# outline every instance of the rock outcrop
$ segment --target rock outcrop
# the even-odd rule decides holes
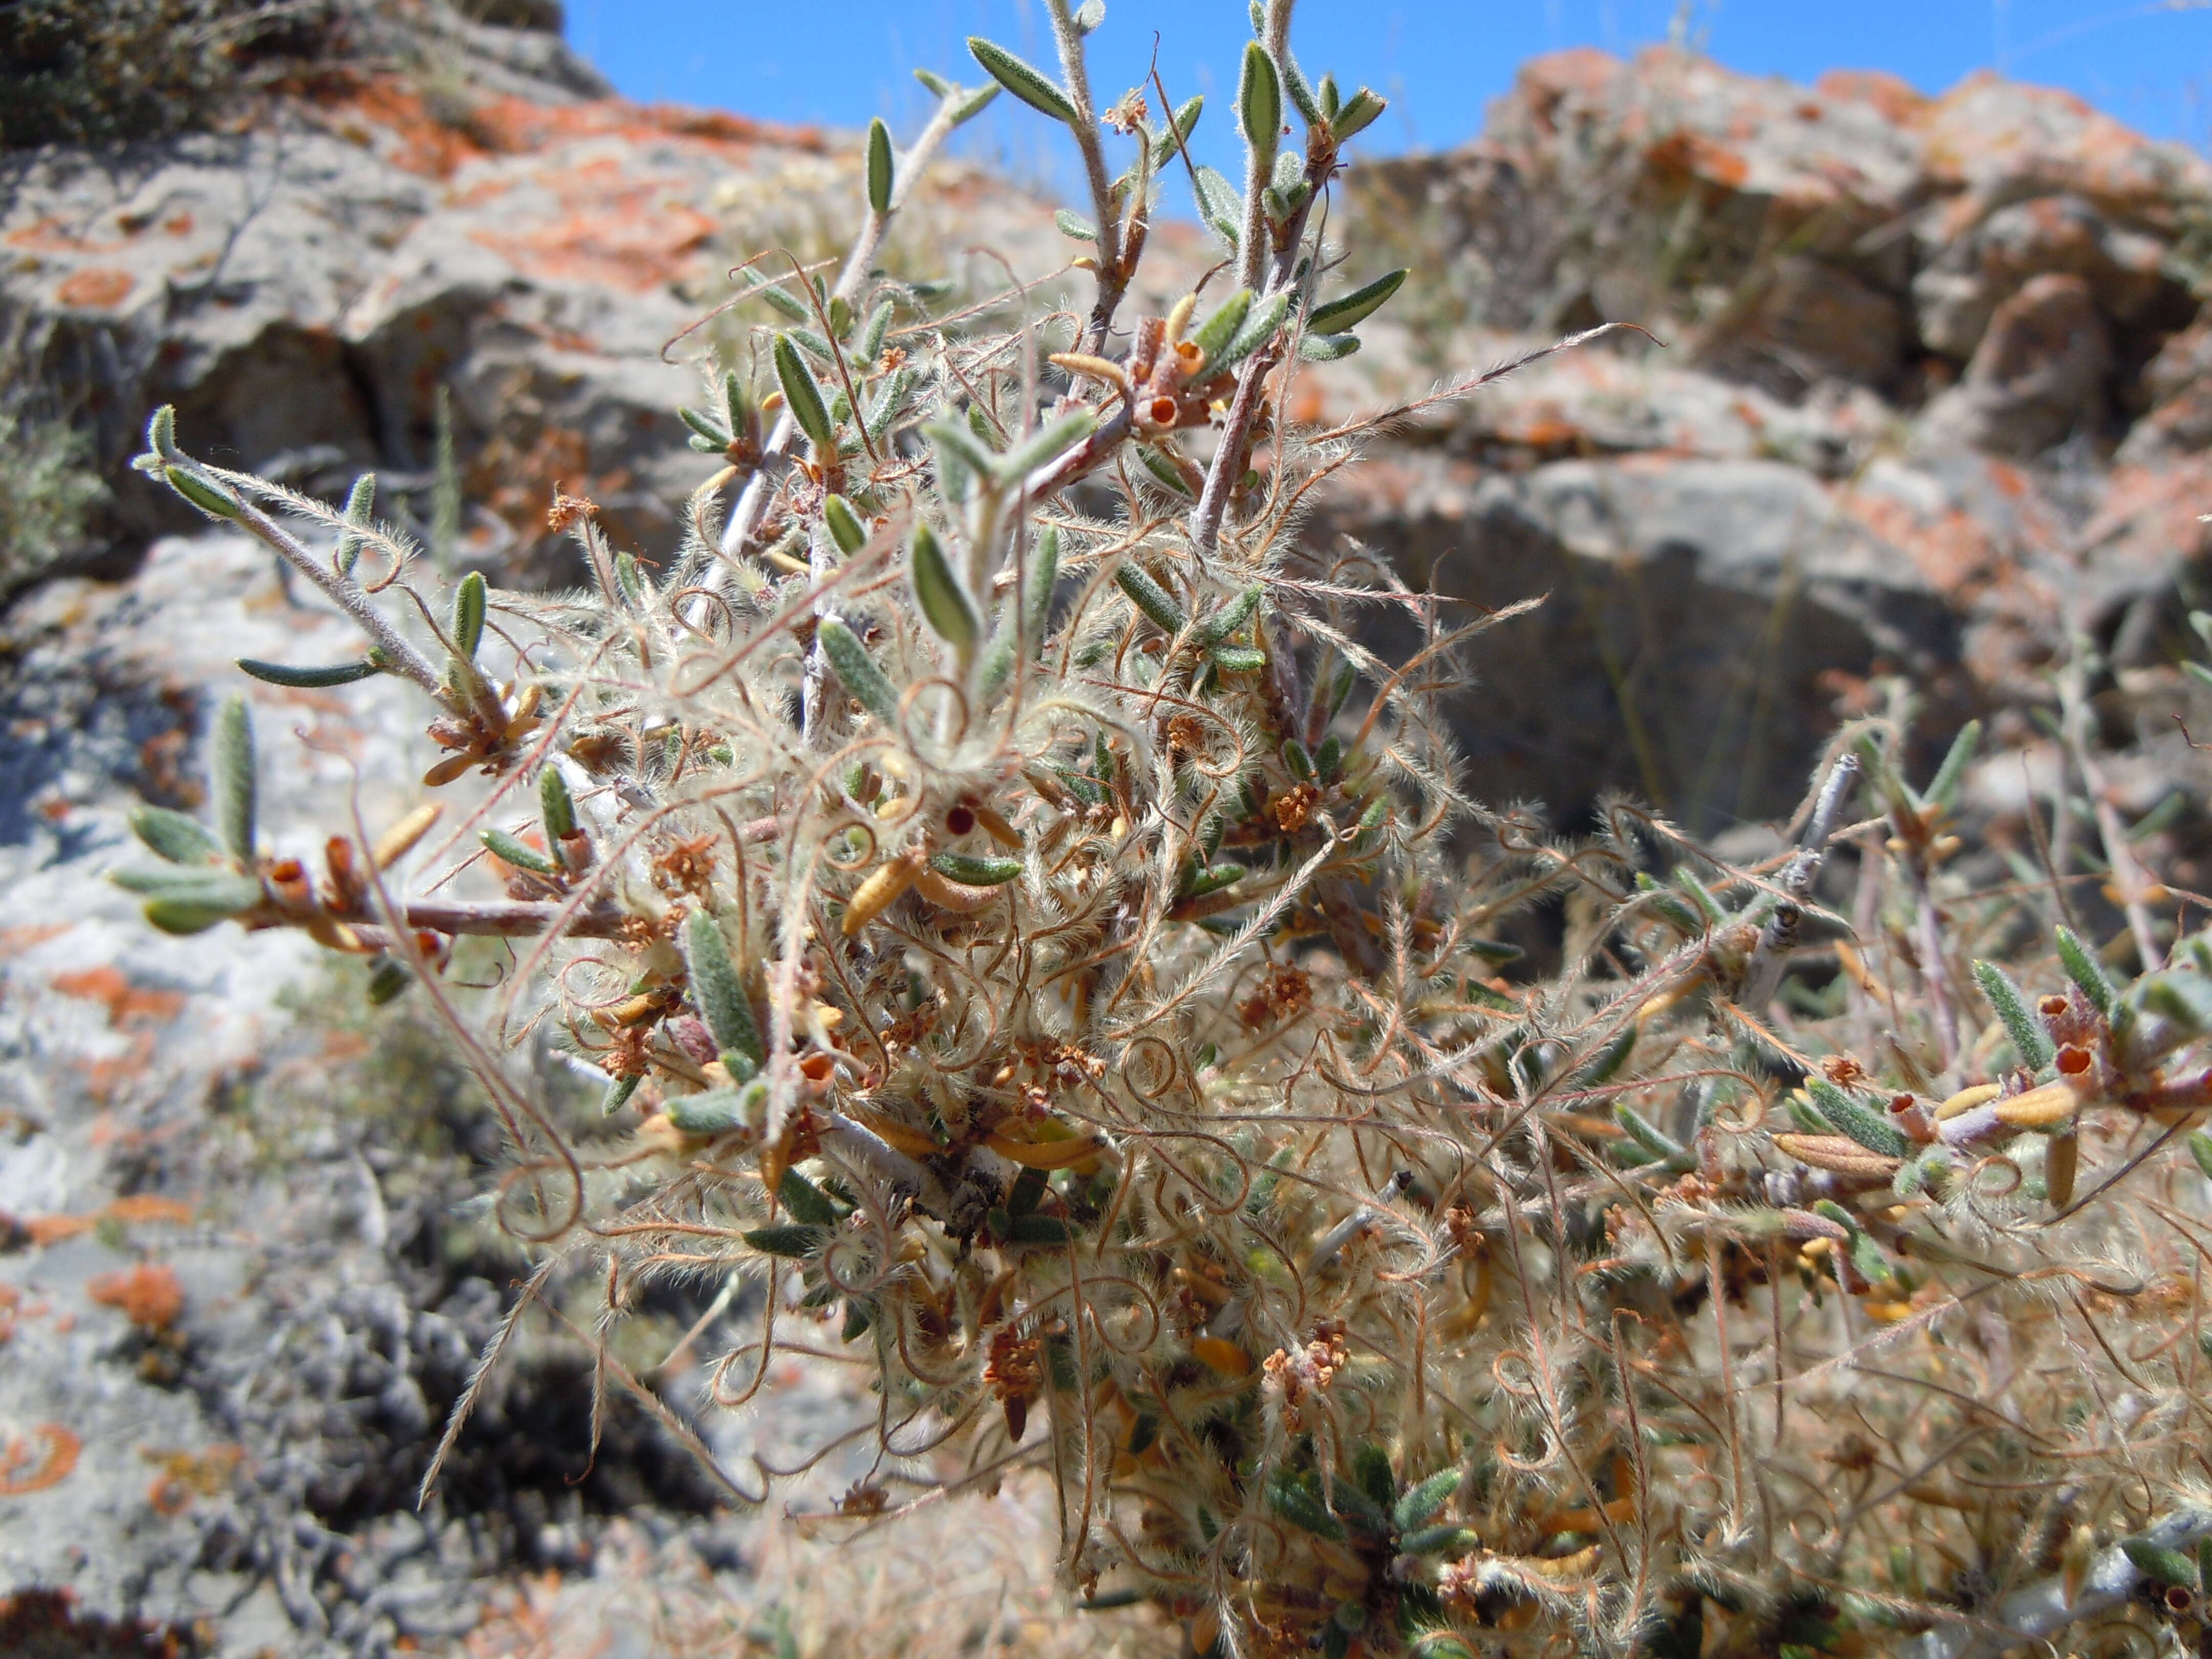
[[[1401,396],[1539,338],[1607,320],[1638,322],[1667,343],[1626,337],[1547,361],[1467,402],[1426,410],[1395,430],[1400,457],[1349,480],[1326,517],[1328,533],[1376,541],[1453,594],[1486,605],[1549,590],[1544,612],[1486,641],[1460,721],[1486,793],[1540,797],[1571,818],[1608,787],[1633,790],[1705,831],[1785,809],[1838,712],[1863,703],[1870,676],[1907,674],[1931,700],[1930,744],[1967,716],[2038,703],[2072,632],[2117,647],[2132,668],[2172,654],[2179,584],[2206,549],[2197,512],[2212,507],[2212,411],[2201,385],[2212,167],[2188,149],[2145,140],[2067,94],[1978,76],[1936,100],[1881,75],[1832,74],[1808,88],[1656,50],[1632,62],[1577,50],[1529,64],[1478,142],[1450,155],[1381,163],[1352,174],[1350,245],[1364,262],[1414,264],[1393,339],[1374,325],[1366,392]]]

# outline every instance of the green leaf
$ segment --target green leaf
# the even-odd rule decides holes
[[[1175,636],[1187,625],[1188,618],[1181,605],[1140,566],[1125,557],[1115,570],[1115,581],[1129,600],[1164,632]]]
[[[541,767],[538,779],[541,819],[550,845],[557,845],[561,840],[575,833],[578,828],[572,796],[559,767],[549,763]]]
[[[970,472],[989,478],[997,476],[1000,456],[967,425],[958,421],[942,420],[926,426],[921,431],[939,449],[939,467],[941,477],[947,471],[946,461],[949,458]]]
[[[642,1073],[625,1078],[617,1079],[611,1082],[602,1097],[600,1109],[602,1117],[610,1116],[623,1108],[635,1093],[644,1080]]]
[[[1282,100],[1279,79],[1274,63],[1259,40],[1247,41],[1241,67],[1237,96],[1240,129],[1248,146],[1262,158],[1264,173],[1277,150],[1280,134]]]
[[[829,1196],[796,1170],[787,1170],[777,1189],[783,1205],[797,1222],[807,1225],[825,1228],[834,1228],[842,1218],[838,1210]]]
[[[1222,646],[1212,648],[1208,653],[1208,659],[1220,671],[1226,673],[1244,673],[1259,672],[1266,666],[1267,658],[1264,652],[1255,647]]]
[[[239,499],[219,483],[214,483],[179,466],[167,468],[161,476],[168,480],[169,487],[212,519],[234,519],[238,516]]]
[[[1808,1076],[1806,1088],[1821,1114],[1836,1130],[1869,1149],[1882,1155],[1901,1158],[1909,1156],[1913,1146],[1905,1133],[1893,1124],[1886,1114],[1870,1108],[1816,1072]]]
[[[235,858],[248,862],[254,857],[257,823],[257,785],[253,736],[250,713],[242,697],[227,699],[219,711],[213,732],[212,782],[217,822],[223,843]]]
[[[1266,597],[1266,590],[1259,582],[1252,582],[1232,599],[1215,608],[1213,614],[1198,625],[1198,641],[1200,645],[1218,645],[1251,620],[1260,608],[1260,601]]]
[[[768,1056],[742,979],[731,957],[719,923],[703,909],[695,910],[685,919],[683,938],[690,995],[720,1049],[744,1057],[757,1068]]]
[[[705,414],[685,406],[679,406],[678,411],[679,417],[712,452],[727,448],[732,441],[732,434],[719,423]]]
[[[186,936],[204,932],[251,908],[251,905],[235,905],[228,900],[210,894],[169,895],[149,899],[142,908],[146,921],[158,931],[173,935]],[[256,887],[256,902],[260,894]]]
[[[1307,318],[1307,328],[1315,333],[1326,335],[1349,330],[1372,315],[1397,292],[1410,272],[1403,268],[1389,272],[1336,300],[1315,308]]]
[[[405,963],[387,956],[379,959],[372,970],[366,989],[366,999],[372,1006],[385,1006],[404,993],[414,982],[414,975]],[[631,1079],[631,1085],[635,1088],[637,1079]]]
[[[829,1234],[820,1227],[803,1225],[782,1225],[747,1230],[741,1235],[749,1245],[763,1253],[788,1259],[805,1259],[814,1255],[828,1243]]]
[[[1295,738],[1285,738],[1281,747],[1280,753],[1286,768],[1296,780],[1301,782],[1313,782],[1316,775],[1310,755],[1303,744]]]
[[[470,571],[455,589],[448,624],[448,635],[457,656],[464,662],[472,661],[480,642],[484,625],[488,600],[487,586],[481,572]]]
[[[894,303],[887,300],[878,304],[871,313],[862,330],[856,354],[863,364],[873,364],[881,355],[896,312]]]
[[[344,511],[345,521],[356,530],[366,530],[370,525],[374,511],[377,482],[374,471],[359,475],[351,489]],[[333,555],[334,565],[339,574],[351,576],[365,539],[350,530],[339,537]]]
[[[748,1089],[759,1086],[749,1085],[740,1088],[713,1090],[672,1097],[664,1107],[671,1123],[684,1133],[699,1136],[719,1134],[744,1127],[748,1122],[744,1097]]]
[[[1387,102],[1363,86],[1346,102],[1330,125],[1333,136],[1340,144],[1372,124],[1387,109]]]
[[[1097,225],[1066,209],[1056,210],[1054,215],[1054,224],[1062,234],[1075,240],[1096,243],[1098,234]]]
[[[1662,1132],[1625,1102],[1616,1102],[1613,1110],[1616,1121],[1635,1143],[1661,1163],[1693,1163],[1688,1150]]]
[[[820,457],[831,458],[836,455],[835,429],[819,385],[801,356],[790,331],[781,331],[775,337],[772,354],[778,381],[795,423]]]
[[[1194,378],[1203,378],[1211,375],[1213,363],[1237,332],[1250,311],[1255,296],[1249,288],[1240,288],[1222,302],[1191,336],[1192,342],[1201,351],[1203,365]]]
[[[1200,216],[1233,249],[1240,241],[1242,210],[1238,192],[1225,177],[1213,168],[1200,166],[1195,169],[1194,178]]]
[[[1015,479],[1060,456],[1077,443],[1088,437],[1097,425],[1097,411],[1087,407],[1077,407],[1021,439],[996,460],[997,471],[1002,478]]]
[[[1400,1544],[1401,1553],[1407,1555],[1456,1558],[1468,1553],[1480,1544],[1480,1534],[1472,1529],[1455,1524],[1443,1524],[1419,1529],[1403,1535]]]
[[[2039,1071],[2056,1060],[2056,1048],[2039,1014],[2029,1007],[2021,992],[2000,967],[1991,963],[1976,960],[1972,970],[1989,1004],[2004,1026],[2021,1063],[2031,1072]]]
[[[2196,1563],[2182,1553],[2142,1538],[2123,1539],[2120,1545],[2128,1559],[2141,1571],[2157,1583],[2192,1589],[2198,1588],[2198,1577]]]
[[[1009,857],[978,856],[948,852],[937,854],[929,860],[932,868],[948,879],[969,886],[994,886],[1013,881],[1022,874],[1024,866],[1022,860]]]
[[[2188,1148],[2201,1170],[2209,1179],[2212,1179],[2212,1133],[2200,1130],[2191,1133],[2187,1138]]]
[[[1079,125],[1079,117],[1071,100],[1053,81],[1026,62],[982,37],[969,36],[967,44],[975,58],[999,85],[1031,108],[1073,127]]]
[[[1328,1510],[1316,1492],[1288,1471],[1279,1468],[1271,1473],[1265,1489],[1269,1507],[1285,1521],[1331,1541],[1343,1542],[1346,1536],[1346,1528]]]
[[[1397,1482],[1386,1449],[1373,1441],[1365,1441],[1356,1448],[1353,1458],[1353,1476],[1361,1492],[1374,1508],[1377,1521],[1384,1520],[1397,1494]]]
[[[1181,471],[1164,453],[1154,447],[1141,444],[1137,446],[1139,461],[1154,479],[1170,491],[1187,499],[1194,494]]]
[[[223,848],[215,836],[202,823],[183,813],[153,805],[141,805],[131,811],[127,821],[137,837],[153,852],[172,864],[190,866],[207,864],[220,857]]]
[[[1204,372],[1209,374],[1224,372],[1236,366],[1273,338],[1287,313],[1292,295],[1285,289],[1255,306],[1217,357],[1210,356]]]
[[[2109,1018],[2116,1000],[2116,991],[2090,949],[2069,929],[2062,926],[2056,932],[2057,951],[2063,970],[2094,1009]]]
[[[849,556],[859,552],[866,544],[868,532],[844,496],[832,492],[823,501],[823,517],[832,539],[842,552]]]
[[[1201,897],[1226,889],[1243,880],[1249,872],[1246,866],[1234,862],[1222,862],[1196,872],[1183,885],[1181,896],[1187,898]]]
[[[866,429],[870,439],[880,442],[895,418],[902,412],[918,379],[917,372],[912,367],[902,365],[887,378],[866,419]]]
[[[880,118],[871,119],[866,143],[866,192],[871,210],[879,216],[890,213],[892,199],[894,164],[890,136],[887,126]]]
[[[1316,362],[1336,362],[1352,355],[1360,349],[1361,343],[1356,335],[1346,333],[1320,335],[1308,333],[1300,338],[1297,353],[1302,360]]]
[[[265,894],[258,879],[232,871],[210,866],[191,867],[163,866],[148,870],[129,870],[109,872],[108,879],[118,888],[147,898],[192,902],[216,911],[218,919],[251,909],[261,902]]]
[[[546,876],[562,874],[562,866],[556,859],[529,846],[510,833],[496,828],[486,828],[480,832],[481,842],[492,854],[511,866]]]
[[[1176,155],[1195,126],[1203,110],[1204,98],[1200,95],[1189,99],[1174,112],[1167,131],[1164,132],[1154,141],[1151,166],[1157,171]]]
[[[754,290],[745,297],[763,299],[772,308],[794,322],[805,323],[811,319],[812,313],[805,303],[781,286],[769,282],[748,269],[744,278]]]
[[[150,454],[165,462],[174,462],[184,459],[176,447],[174,434],[175,415],[173,405],[165,404],[157,408],[149,417],[147,433],[147,442]]]
[[[1032,649],[1042,646],[1047,635],[1057,580],[1060,535],[1057,526],[1048,525],[1040,531],[1036,541],[1036,556],[1032,567],[1024,573],[1024,629]]]
[[[362,681],[381,672],[377,664],[367,659],[325,666],[299,666],[274,664],[250,659],[235,659],[237,667],[253,678],[280,686],[303,689],[331,688]]]
[[[975,601],[952,567],[933,531],[925,520],[916,524],[910,547],[909,575],[921,609],[931,629],[963,656],[975,648],[983,625]]]
[[[830,665],[849,693],[880,720],[889,723],[896,720],[899,696],[890,684],[873,663],[859,639],[842,619],[829,617],[820,623],[816,637]]]
[[[1461,1484],[1462,1472],[1455,1468],[1439,1471],[1411,1487],[1400,1497],[1393,1514],[1393,1522],[1403,1532],[1420,1528],[1438,1512]]]
[[[1923,796],[1927,804],[1948,810],[1954,803],[1967,767],[1978,746],[1982,730],[1979,720],[1973,720],[1962,727]]]

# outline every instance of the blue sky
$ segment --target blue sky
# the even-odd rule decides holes
[[[1628,53],[1682,27],[1722,62],[1741,70],[1808,80],[1832,67],[1885,69],[1932,93],[1981,68],[2001,67],[2021,78],[2066,87],[2148,132],[2202,144],[2212,131],[2212,0],[1302,0],[1293,46],[1310,76],[1332,68],[1346,88],[1363,81],[1393,98],[1393,109],[1364,141],[1369,151],[1444,148],[1469,137],[1524,58],[1560,46],[1587,44]],[[983,78],[962,46],[968,33],[983,33],[1042,64],[1052,59],[1042,0],[569,0],[569,38],[629,96],[722,107],[765,118],[856,128],[879,113],[903,137],[927,112],[910,70],[927,67],[971,82]],[[1223,92],[1232,82],[1247,14],[1246,0],[1109,0],[1109,17],[1094,40],[1094,88],[1104,102],[1141,78],[1158,32],[1158,65],[1172,96]],[[1066,177],[1066,164],[1040,118],[1002,99],[978,125],[970,145],[1028,175]],[[1230,133],[1221,100],[1211,99],[1200,156],[1218,161]]]

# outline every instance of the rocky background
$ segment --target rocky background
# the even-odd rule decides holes
[[[622,102],[561,46],[549,10],[315,12],[322,33],[255,47],[258,94],[178,122],[120,98],[93,129],[9,134],[0,173],[0,1652],[779,1654],[854,1642],[946,1652],[1054,1643],[1137,1650],[1150,1633],[1130,1615],[1066,1630],[1034,1567],[1045,1553],[1012,1492],[932,1535],[929,1597],[896,1541],[835,1542],[732,1504],[646,1414],[617,1402],[592,1451],[589,1352],[553,1316],[526,1321],[435,1500],[413,1506],[430,1445],[526,1266],[466,1201],[496,1152],[478,1098],[420,1009],[368,1012],[361,988],[288,938],[151,935],[101,872],[129,860],[127,807],[193,803],[210,699],[242,687],[231,657],[337,658],[346,631],[250,545],[207,532],[125,470],[149,408],[168,400],[195,451],[331,494],[370,466],[451,561],[546,585],[572,574],[542,515],[555,485],[598,499],[618,537],[652,554],[672,546],[681,500],[708,471],[674,416],[713,349],[744,340],[743,311],[685,331],[733,292],[728,269],[768,246],[820,258],[847,234],[858,163],[851,138]],[[2210,511],[2212,167],[2047,90],[1978,79],[1933,101],[1880,76],[1834,74],[1811,88],[1743,78],[1690,56],[1571,53],[1530,64],[1473,146],[1358,170],[1340,216],[1353,274],[1409,264],[1417,273],[1358,358],[1309,380],[1304,416],[1345,420],[1600,319],[1647,326],[1397,422],[1311,523],[1317,558],[1383,551],[1413,584],[1484,607],[1549,593],[1539,611],[1487,636],[1455,709],[1476,791],[1577,826],[1610,791],[1629,791],[1729,848],[1768,842],[1839,717],[1909,705],[1929,749],[1978,715],[1997,739],[1972,796],[1998,838],[2065,775],[2047,724],[2062,672],[2091,696],[2111,793],[2172,884],[2202,888],[2210,772],[2188,744],[2205,511]],[[306,847],[331,823],[396,818],[430,753],[398,688],[285,693],[253,683],[273,836]],[[896,256],[983,290],[1067,258],[1040,204],[957,163],[939,169]],[[649,1310],[636,1362],[734,1468],[798,1415],[813,1430],[866,1411],[826,1377],[800,1377],[750,1417],[696,1413],[702,1371],[678,1342],[714,1297]],[[795,1495],[805,1510],[886,1476],[836,1466]],[[1165,233],[1164,283],[1203,257],[1193,233]]]

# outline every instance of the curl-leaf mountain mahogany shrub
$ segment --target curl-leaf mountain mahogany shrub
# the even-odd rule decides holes
[[[216,825],[148,808],[136,827],[160,864],[119,875],[162,929],[291,927],[374,963],[374,994],[431,996],[486,1078],[513,1139],[496,1212],[555,1264],[595,1259],[616,1315],[650,1275],[757,1274],[763,1310],[713,1373],[726,1405],[767,1387],[779,1347],[834,1348],[870,1369],[884,1461],[848,1513],[1041,1471],[1084,1605],[1153,1604],[1193,1654],[1856,1653],[1906,1644],[1947,1656],[2112,1620],[2192,1629],[2203,1596],[2202,1178],[2181,1146],[2212,1085],[2177,1066],[2212,1024],[2212,943],[2190,939],[2163,963],[2050,931],[2031,884],[1977,895],[1953,876],[1952,804],[1974,736],[1923,792],[1893,765],[1894,720],[1844,734],[1785,860],[1730,869],[1626,805],[1581,846],[1477,805],[1431,708],[1482,627],[1401,590],[1378,560],[1297,550],[1300,504],[1376,424],[1303,429],[1287,416],[1301,359],[1341,356],[1399,283],[1319,234],[1345,144],[1382,106],[1300,70],[1282,0],[1257,13],[1231,112],[1249,151],[1241,186],[1182,153],[1200,104],[1170,106],[1157,81],[1097,110],[1083,55],[1101,9],[1052,0],[1056,70],[977,40],[978,86],[927,77],[939,110],[905,152],[871,129],[850,258],[750,289],[773,314],[685,421],[714,458],[676,567],[656,572],[606,544],[586,501],[556,500],[593,580],[566,597],[495,592],[470,574],[435,602],[365,478],[341,509],[190,457],[161,411],[142,467],[208,514],[263,538],[361,623],[365,653],[334,665],[240,665],[282,685],[409,678],[431,706],[432,791],[480,777],[455,825],[427,804],[389,826],[336,825],[313,868],[259,836],[255,738],[238,702],[214,726]],[[1089,309],[1036,315],[1015,290],[961,301],[876,267],[884,234],[933,149],[1001,88],[1069,131],[1088,178]],[[1164,316],[1122,316],[1163,186],[1180,179],[1220,242],[1220,265]],[[623,1140],[572,1146],[500,1066],[499,1046],[536,1035],[599,1073]],[[513,941],[495,1030],[464,1024],[441,977],[453,941],[471,933]],[[1509,980],[1500,921],[1541,900],[1565,901],[1563,966]],[[1409,612],[1425,642],[1405,662],[1377,660],[1356,619],[1372,606]],[[1814,897],[1824,861],[1859,873],[1850,923]],[[455,897],[447,877],[474,860],[505,896]],[[757,1498],[765,1471],[721,1472]]]

